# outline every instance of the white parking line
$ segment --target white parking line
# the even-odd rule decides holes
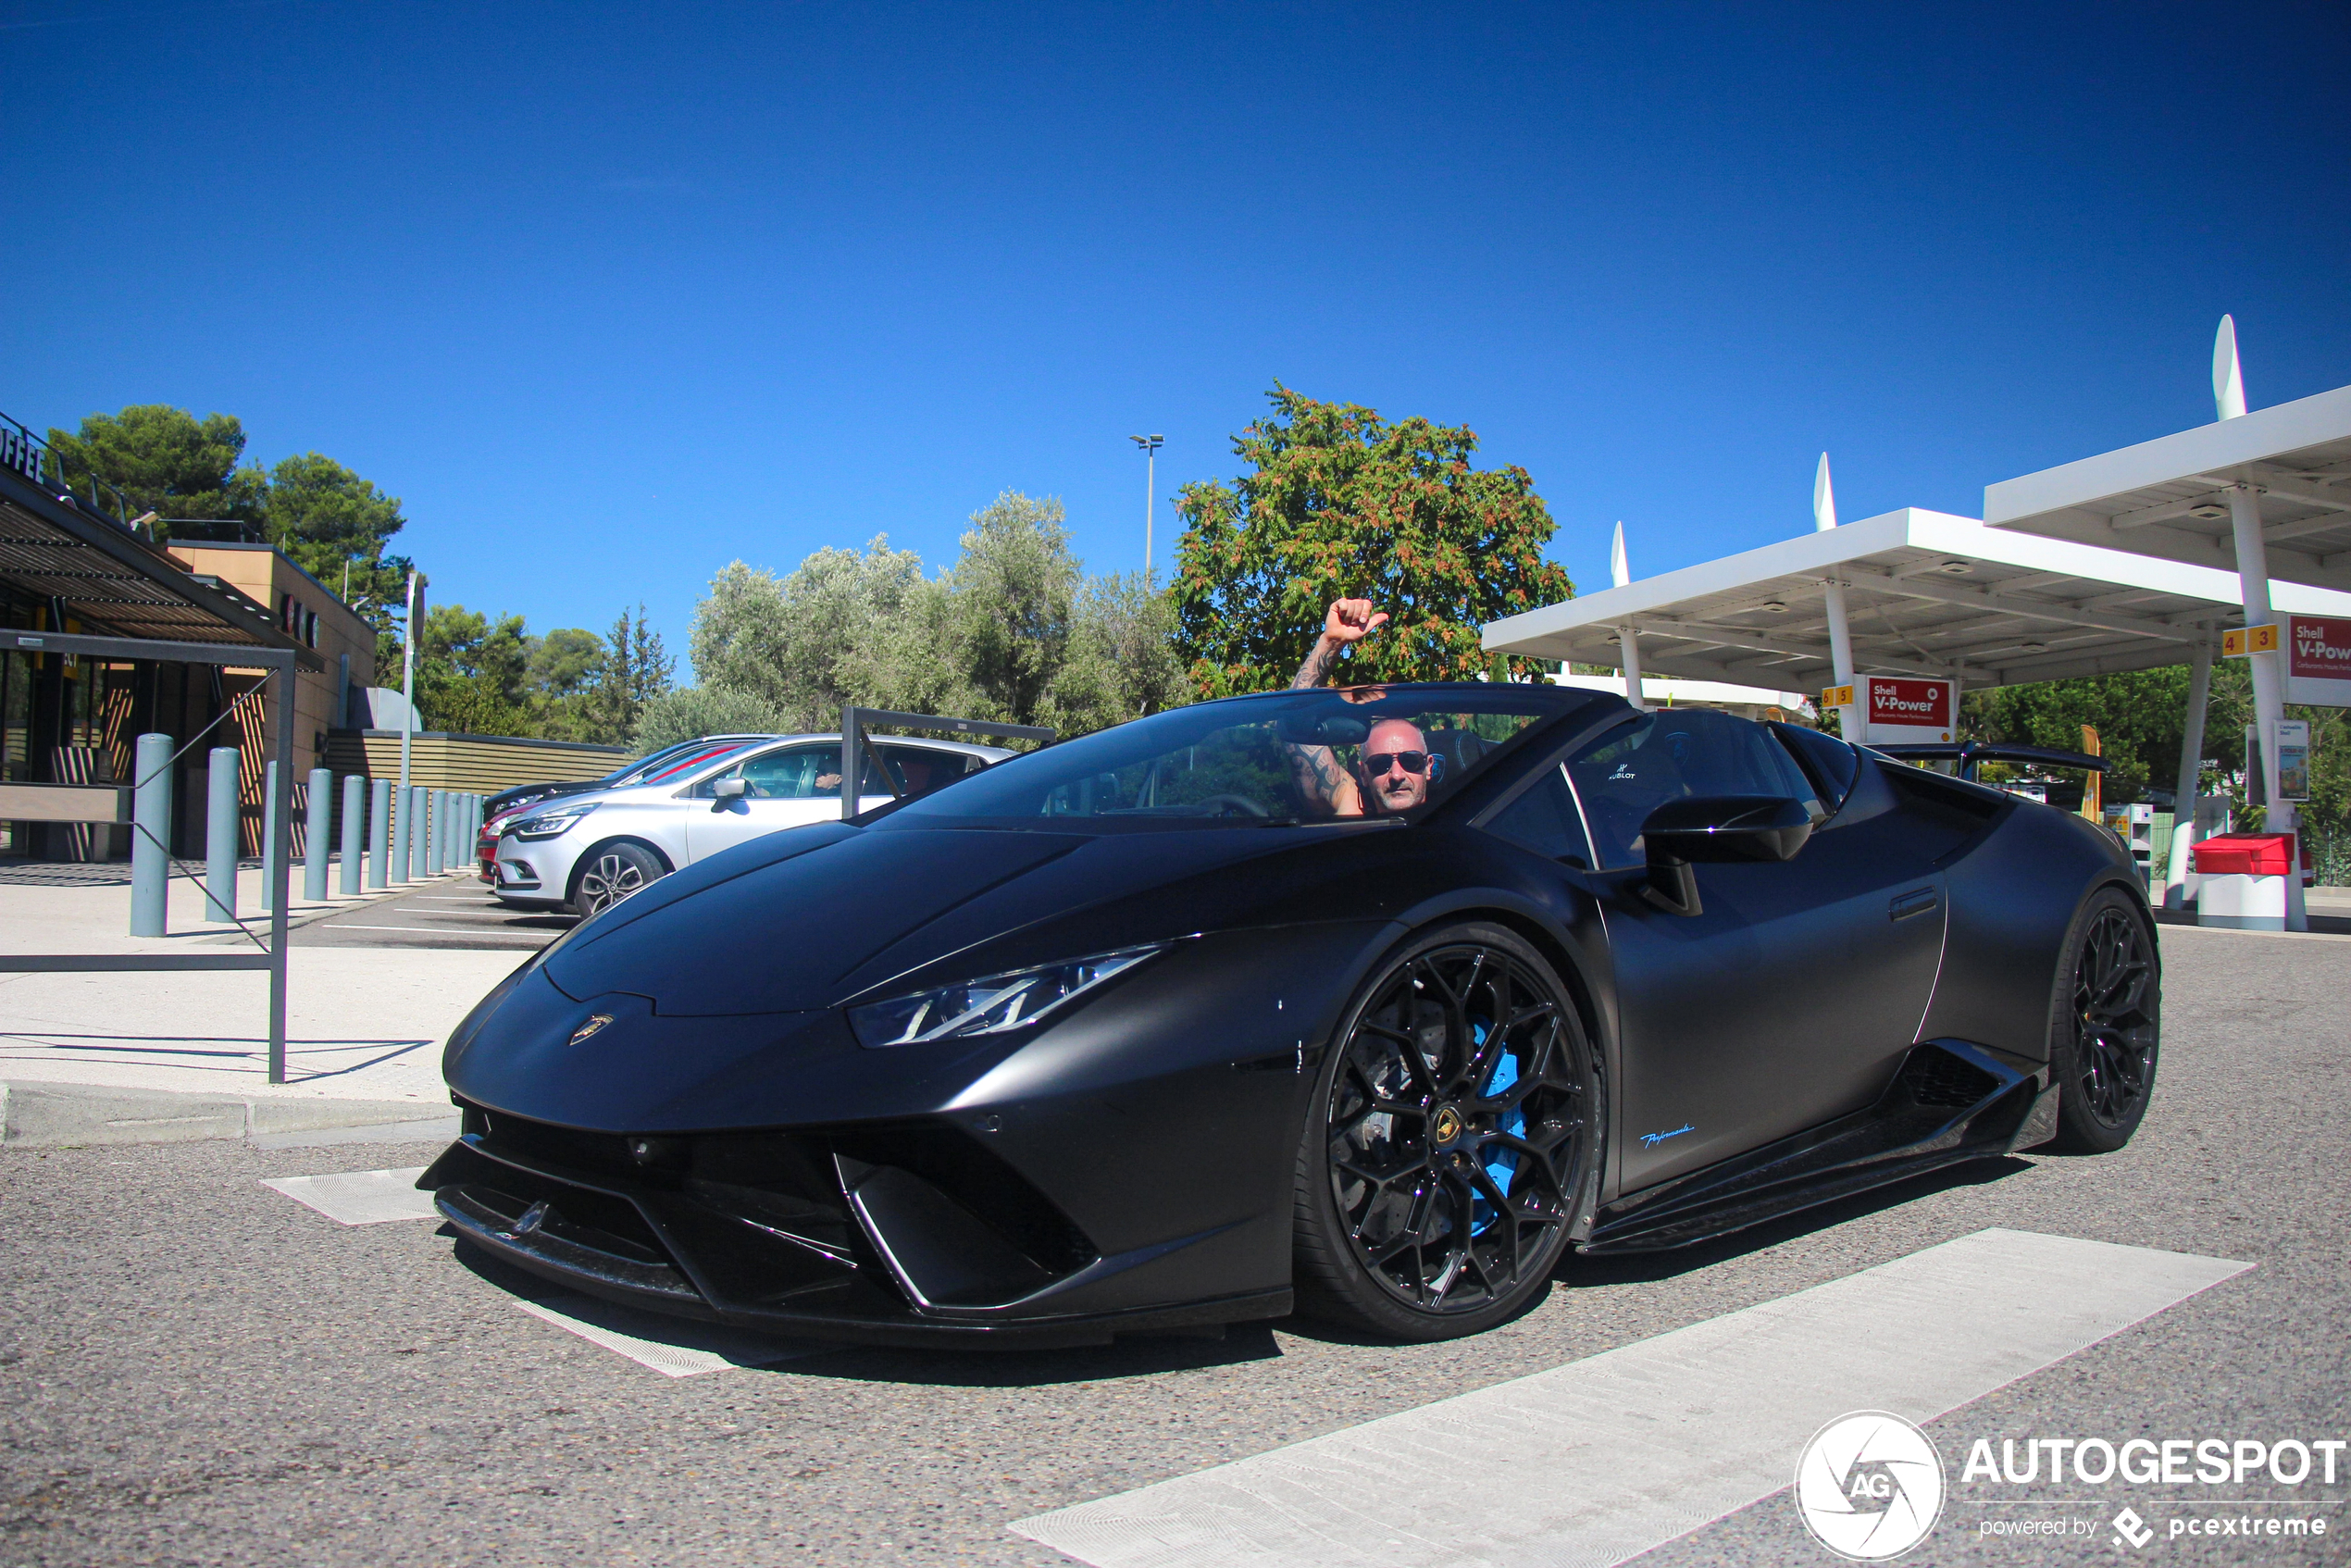
[[[669,1377],[684,1377],[740,1368],[758,1368],[821,1353],[829,1347],[760,1336],[718,1325],[656,1316],[567,1292],[556,1298],[562,1310],[540,1300],[516,1300],[522,1311]]]
[[[465,937],[469,940],[481,937],[497,937],[520,940],[537,940],[537,935],[499,931],[468,932],[445,927],[392,926],[340,922],[321,923],[324,928],[349,930],[395,931],[445,937]]]
[[[1433,1568],[1506,1563],[1586,1568],[1618,1563],[1788,1487],[1807,1437],[1837,1415],[1874,1408],[1923,1422],[2052,1363],[2252,1266],[2229,1261],[1994,1228],[1852,1276],[1551,1370],[1151,1487],[1014,1523],[1012,1531],[1101,1568],[1327,1568],[1372,1564]]]
[[[415,1188],[414,1183],[426,1167],[368,1171],[268,1179],[260,1183],[348,1226],[438,1216],[430,1194]]]

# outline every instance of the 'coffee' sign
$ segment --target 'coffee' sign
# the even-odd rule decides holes
[[[2286,617],[2287,644],[2284,650],[2288,678],[2287,702],[2325,705],[2351,705],[2351,619],[2296,615]]]

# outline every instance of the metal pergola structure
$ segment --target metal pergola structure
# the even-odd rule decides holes
[[[861,756],[870,760],[896,798],[901,791],[885,761],[875,748],[870,731],[875,726],[1005,740],[1028,740],[1051,745],[1058,732],[1051,728],[994,723],[851,706],[842,709],[840,791],[842,818],[845,822],[858,814],[857,803],[864,792],[852,782],[859,778],[857,764]]]
[[[187,972],[266,970],[269,973],[268,1081],[273,1085],[286,1082],[286,944],[292,812],[292,706],[290,691],[298,654],[293,648],[0,629],[0,650],[115,660],[144,660],[259,669],[280,688],[274,749],[275,792],[264,815],[271,828],[264,849],[265,876],[270,879],[270,937],[262,951],[211,953],[0,954],[0,973]],[[205,739],[201,733],[184,743],[165,768]],[[160,845],[168,864],[170,846]],[[239,920],[238,927],[260,945]]]

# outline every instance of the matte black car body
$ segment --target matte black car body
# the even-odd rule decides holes
[[[1175,832],[922,826],[894,811],[776,834],[686,868],[571,931],[496,988],[451,1038],[444,1068],[466,1133],[419,1180],[466,1239],[521,1266],[618,1300],[785,1333],[876,1342],[1097,1342],[1114,1333],[1279,1315],[1291,1308],[1294,1178],[1318,1064],[1366,976],[1412,934],[1463,917],[1506,926],[1536,947],[1569,987],[1608,1086],[1596,1201],[1569,1234],[1587,1252],[1676,1245],[1933,1167],[2043,1142],[2054,1126],[2050,996],[2071,920],[2103,886],[2145,902],[2121,847],[2081,818],[1862,752],[1841,803],[1789,863],[1699,865],[1700,913],[1675,915],[1641,897],[1643,869],[1587,870],[1506,840],[1491,825],[1570,752],[1633,714],[1619,698],[1545,687],[1555,711],[1499,751],[1460,788],[1415,815]],[[1170,948],[1029,1029],[899,1050],[861,1046],[845,1009],[926,985],[1157,942]]]

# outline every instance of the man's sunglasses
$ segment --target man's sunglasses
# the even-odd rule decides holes
[[[1400,766],[1406,773],[1417,775],[1425,772],[1430,760],[1429,753],[1420,751],[1366,753],[1362,759],[1367,777],[1377,778],[1386,775],[1392,766]]]

